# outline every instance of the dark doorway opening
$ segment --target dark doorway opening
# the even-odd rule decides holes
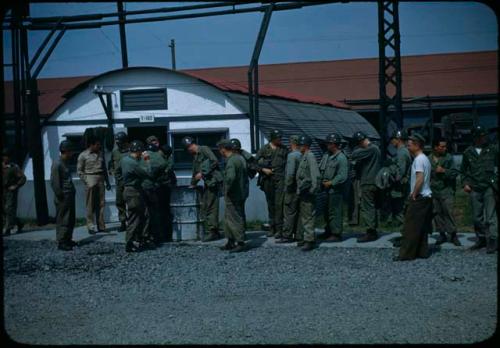
[[[167,142],[167,126],[141,126],[139,127],[128,127],[127,130],[128,136],[130,141],[136,140],[140,140],[145,143],[148,137],[153,135],[157,137],[161,145],[166,144]]]

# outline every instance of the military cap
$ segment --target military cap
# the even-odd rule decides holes
[[[325,141],[327,143],[339,144],[342,142],[342,138],[339,134],[335,133],[332,133],[326,136]]]
[[[230,139],[230,140],[233,145],[233,148],[237,150],[240,150],[241,148],[241,143],[238,138],[234,138]]]
[[[189,147],[190,145],[195,143],[194,139],[188,136],[186,136],[182,138],[181,142],[185,147]]]
[[[161,149],[163,153],[167,156],[170,156],[171,155],[173,150],[172,151],[172,147],[166,144],[165,144],[161,146]]]
[[[353,134],[352,139],[355,143],[358,143],[367,138],[366,134],[360,131],[358,131]]]
[[[403,130],[396,130],[391,134],[390,139],[396,138],[394,139],[399,139],[406,140],[408,138],[406,132]]]
[[[290,143],[297,145],[299,140],[299,136],[295,135],[291,135],[289,139]]]
[[[301,135],[299,138],[298,143],[298,145],[306,145],[310,146],[312,144],[312,140],[309,136],[305,135]]]
[[[418,143],[422,146],[424,146],[425,142],[426,141],[424,136],[419,133],[414,133],[408,137],[408,139]]]
[[[472,135],[474,139],[488,134],[486,130],[483,126],[479,125],[475,126],[474,126],[472,130]]]
[[[276,129],[275,129],[271,131],[270,135],[270,139],[272,140],[280,138],[282,138],[282,132],[280,130]]]
[[[130,152],[143,152],[144,150],[144,144],[142,141],[138,140],[135,140],[131,142],[130,147]]]
[[[119,133],[115,134],[115,140],[119,142],[126,142],[128,139],[128,135],[124,132],[117,132]]]
[[[220,147],[231,150],[232,148],[233,150],[234,146],[232,142],[228,139],[221,139],[217,144],[218,147]]]
[[[146,140],[146,143],[149,144],[153,143],[154,142],[159,142],[158,138],[156,136],[152,135],[153,136],[149,136]]]
[[[158,145],[157,145],[153,143],[150,143],[146,145],[146,150],[154,152],[157,152],[159,149]]]
[[[63,140],[62,142],[61,140],[59,147],[59,151],[62,152],[70,151],[71,149],[71,143],[67,140]]]

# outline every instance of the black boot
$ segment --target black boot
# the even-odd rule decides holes
[[[126,245],[126,252],[138,252],[141,250],[132,242],[128,242]]]
[[[470,247],[469,250],[477,250],[482,248],[486,246],[486,241],[485,237],[478,237],[478,238],[473,246]]]
[[[203,242],[206,242],[213,241],[221,239],[221,235],[216,231],[211,231],[208,236],[207,236],[203,238]]]
[[[246,247],[244,242],[238,242],[237,246],[231,250],[230,249],[230,253],[234,253],[241,252],[246,250]]]
[[[17,228],[17,233],[22,233],[22,232],[24,225],[20,220],[18,220],[17,224],[18,230]]]
[[[453,233],[450,238],[450,242],[456,246],[462,246],[462,244],[458,238],[456,233]]]
[[[491,254],[497,251],[498,246],[497,243],[497,239],[490,238],[489,237],[487,241],[486,252],[487,254]]]
[[[357,239],[358,244],[359,243],[369,242],[374,241],[378,239],[378,234],[377,232],[372,230],[368,230],[365,235]]]
[[[122,232],[126,231],[126,222],[121,222],[121,224],[119,228],[118,227],[118,232]]]
[[[315,243],[313,242],[305,242],[302,248],[300,249],[303,251],[310,251],[314,249],[315,247]]]
[[[226,244],[224,246],[220,247],[220,250],[226,251],[227,250],[231,250],[235,248],[235,245],[233,241],[232,240],[228,240]]]
[[[440,245],[446,242],[447,242],[447,238],[446,234],[442,233],[440,233],[438,238],[436,240],[435,245]]]
[[[71,251],[73,248],[70,244],[62,242],[58,244],[58,249],[60,250],[67,251]]]

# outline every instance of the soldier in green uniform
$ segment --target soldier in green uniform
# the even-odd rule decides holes
[[[299,225],[297,233],[298,237],[297,246],[302,246],[302,251],[309,251],[315,248],[315,239],[314,226],[316,211],[315,205],[316,201],[316,195],[320,188],[320,172],[314,154],[309,150],[313,140],[307,136],[303,135],[299,137],[298,143],[302,155],[296,175],[297,187],[297,194],[299,198]]]
[[[343,194],[348,177],[349,164],[346,155],[341,151],[340,146],[343,138],[338,134],[332,133],[327,136],[325,142],[329,150],[323,156],[319,166],[322,188],[327,192],[326,203],[324,207],[325,232],[318,237],[326,242],[338,242],[342,241],[343,223]]]
[[[358,146],[353,150],[351,158],[358,173],[360,178],[361,194],[361,215],[367,230],[365,235],[357,239],[358,243],[373,241],[378,238],[377,228],[378,224],[376,204],[376,200],[377,188],[375,184],[375,178],[381,167],[381,154],[379,148],[368,140],[367,136],[362,132],[358,131],[352,136],[353,142]]]
[[[293,243],[297,234],[298,222],[299,198],[298,200],[297,189],[296,175],[302,155],[298,144],[299,136],[291,135],[289,140],[290,152],[288,152],[285,173],[285,180],[284,187],[285,185],[283,216],[284,214],[283,235],[281,239],[276,240],[276,243]]]
[[[196,144],[191,137],[183,137],[182,142],[191,155],[194,156],[193,163],[191,187],[195,188],[199,181],[203,179],[204,187],[202,197],[202,215],[205,219],[208,231],[208,236],[202,239],[206,242],[216,240],[221,238],[219,230],[219,194],[223,180],[222,174],[219,169],[218,159],[209,147]]]
[[[497,249],[498,228],[496,210],[496,196],[498,196],[498,185],[497,181],[498,171],[498,144],[489,144],[487,138],[487,131],[481,126],[477,126],[472,130],[474,143],[464,151],[461,167],[462,181],[464,191],[470,195],[471,204],[473,213],[474,228],[477,236],[477,241],[470,249],[475,250],[486,246],[488,253],[494,253]]]
[[[135,252],[140,251],[143,247],[143,233],[146,227],[147,222],[146,215],[146,208],[144,198],[144,193],[142,187],[142,182],[147,179],[153,179],[149,166],[144,170],[140,163],[141,157],[144,150],[144,144],[140,141],[132,141],[130,145],[129,154],[121,159],[121,168],[124,186],[124,198],[126,203],[127,213],[126,248],[126,252]],[[134,244],[135,240],[139,245]]]
[[[177,180],[173,169],[172,148],[165,144],[160,147],[160,152],[165,160],[166,162],[166,167],[164,173],[160,176],[159,181],[160,188],[159,189],[159,202],[161,213],[161,224],[166,232],[160,235],[160,241],[171,242],[173,233],[172,224],[172,217],[170,203],[171,191],[176,186]]]
[[[457,246],[462,246],[457,236],[457,229],[453,215],[453,206],[456,187],[456,179],[458,172],[456,168],[452,156],[447,151],[447,141],[439,138],[433,140],[433,151],[429,158],[431,165],[431,187],[433,202],[434,220],[435,228],[439,231],[440,235],[436,241],[436,245],[442,244],[448,241]]]
[[[234,151],[233,142],[223,139],[218,144],[220,153],[226,160],[224,171],[224,201],[225,205],[224,218],[224,233],[227,239],[227,243],[220,249],[225,250],[230,250],[230,252],[240,252],[245,250],[245,202],[249,193],[249,181],[246,164],[246,160],[236,151]]]
[[[21,169],[14,163],[10,162],[10,154],[8,149],[4,148],[3,151],[3,162],[2,160],[3,168],[3,194],[4,220],[5,218],[4,224],[5,228],[4,235],[10,235],[12,229],[16,224],[18,228],[17,233],[22,232],[23,224],[17,217],[17,200],[19,188],[25,184],[26,178]]]
[[[108,166],[110,173],[114,176],[115,180],[115,187],[116,197],[115,204],[118,210],[118,214],[120,225],[118,232],[122,232],[126,230],[126,209],[125,202],[123,196],[123,189],[124,191],[123,180],[121,173],[120,162],[122,158],[128,154],[129,148],[128,137],[126,133],[122,132],[118,132],[115,136],[115,146],[111,154],[111,158],[110,162]]]
[[[282,238],[283,220],[284,182],[286,162],[288,150],[282,143],[282,132],[279,130],[273,130],[270,135],[270,142],[261,148],[256,155],[257,166],[259,174],[258,185],[265,194],[267,203],[270,225],[270,229],[267,235],[269,237]]]
[[[72,240],[74,225],[75,227],[75,188],[72,181],[71,172],[69,168],[68,163],[73,153],[69,141],[65,140],[60,143],[59,149],[60,151],[60,159],[56,160],[52,163],[50,179],[51,186],[53,190],[55,198],[56,216],[56,238],[58,245],[58,249],[68,251],[78,244]]]

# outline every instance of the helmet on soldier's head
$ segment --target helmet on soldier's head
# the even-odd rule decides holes
[[[127,142],[128,138],[128,135],[124,132],[119,132],[115,134],[115,141],[122,143]]]
[[[59,147],[59,151],[62,152],[70,151],[71,149],[71,143],[67,140],[63,140],[62,142],[61,140]]]
[[[363,133],[364,132],[358,131],[354,133],[352,137],[352,140],[357,144],[363,140],[367,138],[367,136]]]
[[[222,139],[216,144],[219,148],[223,148],[229,150],[233,150],[234,148],[234,144],[231,140],[227,139]]]
[[[233,148],[236,150],[240,150],[241,148],[241,142],[236,138],[232,138],[231,140],[230,138],[230,142],[233,144]]]
[[[193,139],[189,136],[186,136],[182,138],[181,142],[186,148],[190,146],[190,145],[195,143]]]
[[[305,135],[301,135],[299,138],[298,143],[298,145],[305,145],[310,146],[312,144],[312,140],[309,136]]]
[[[473,127],[472,131],[472,135],[474,139],[476,139],[482,136],[487,135],[487,131],[486,130],[483,126],[479,125]]]
[[[146,150],[153,152],[157,152],[159,149],[159,147],[154,143],[150,143],[146,145]]]
[[[277,139],[281,139],[282,137],[282,132],[280,130],[276,129],[275,129],[271,131],[270,135],[270,139],[272,140]]]
[[[144,150],[144,144],[142,141],[138,140],[135,140],[131,142],[130,147],[130,152],[143,152]]]
[[[291,135],[289,138],[289,142],[292,144],[298,145],[296,144],[298,144],[299,136],[295,135]]]
[[[335,133],[332,133],[326,136],[325,141],[327,143],[332,143],[338,145],[342,142],[342,138],[339,134]]]
[[[390,139],[397,139],[406,140],[408,138],[406,132],[403,130],[395,130],[391,135]]]

